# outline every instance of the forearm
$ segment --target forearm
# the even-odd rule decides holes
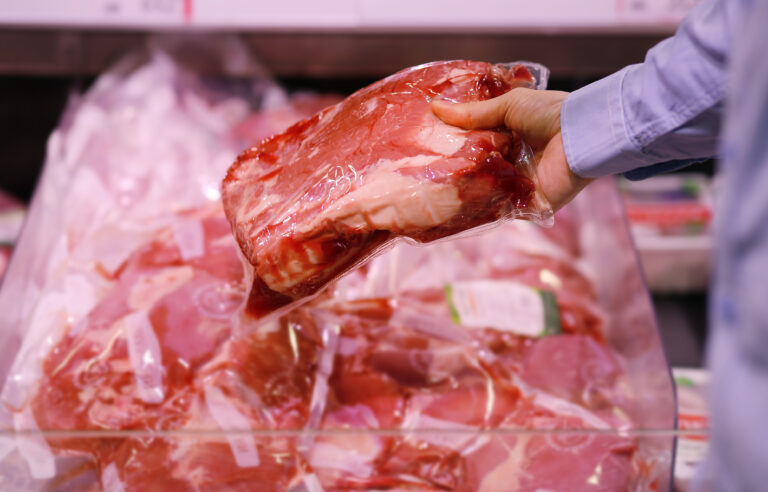
[[[725,86],[725,67],[732,5],[725,0],[712,0],[696,7],[681,25],[676,34],[650,50],[643,64],[634,65],[572,93],[565,100],[561,115],[561,125],[565,153],[571,169],[579,176],[592,177],[631,171],[638,177],[712,157],[716,151]]]

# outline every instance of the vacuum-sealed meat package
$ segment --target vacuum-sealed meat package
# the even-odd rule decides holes
[[[441,98],[459,102],[480,101],[500,95],[516,87],[544,87],[545,70],[531,65],[538,78],[523,64],[497,65],[468,61],[435,62],[404,70],[359,91],[342,101],[243,152],[228,172],[222,186],[224,206],[251,277],[247,311],[258,318],[294,301],[315,294],[330,281],[353,268],[395,238],[402,237],[418,242],[428,242],[508,218],[524,218],[547,222],[552,212],[537,187],[532,155],[523,141],[507,129],[465,130],[445,124],[432,114],[430,100]]]

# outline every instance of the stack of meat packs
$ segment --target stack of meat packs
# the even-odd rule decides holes
[[[93,455],[106,485],[118,480],[126,490],[209,490],[213,489],[286,490],[298,483],[315,484],[310,490],[378,489],[451,490],[623,490],[636,472],[634,439],[612,435],[571,432],[580,429],[608,430],[631,427],[631,396],[619,359],[603,341],[602,321],[589,280],[575,267],[576,257],[529,224],[509,224],[481,236],[425,248],[402,245],[339,282],[332,291],[247,335],[229,320],[240,306],[245,290],[241,266],[220,208],[187,216],[198,223],[202,231],[199,255],[186,258],[170,227],[131,255],[116,278],[114,286],[77,329],[70,330],[45,359],[42,378],[30,405],[41,429],[268,430],[329,429],[347,432],[299,435],[241,433],[110,439],[58,438],[51,443],[57,452]],[[496,428],[555,430],[551,433],[485,433]],[[523,243],[552,256],[515,248]]]
[[[14,427],[58,431],[19,448],[37,478],[49,478],[60,457],[81,458],[80,464],[53,481],[112,491],[196,490],[323,491],[352,490],[565,491],[629,490],[655,477],[630,432],[636,425],[635,395],[623,359],[606,341],[609,315],[601,308],[580,240],[580,216],[566,208],[550,230],[526,221],[506,222],[482,233],[429,245],[400,244],[381,252],[396,235],[426,242],[506,217],[547,215],[529,171],[518,162],[525,150],[517,137],[507,132],[443,132],[425,105],[416,115],[396,109],[404,97],[465,83],[446,98],[488,98],[532,77],[523,66],[506,69],[463,61],[418,68],[443,75],[426,86],[413,79],[384,79],[398,90],[358,94],[242,154],[224,184],[224,206],[210,181],[225,174],[221,157],[261,131],[316,111],[308,97],[249,118],[241,100],[213,97],[161,55],[146,66],[97,83],[52,141],[42,195],[56,186],[55,161],[79,185],[67,188],[70,205],[87,211],[88,222],[61,210],[61,232],[43,245],[24,280],[39,300],[15,320],[28,328],[3,391],[3,407]],[[376,121],[402,129],[393,141],[377,137]],[[335,142],[337,160],[314,158],[326,151],[321,139]],[[321,191],[306,184],[330,174],[336,181]],[[152,152],[156,162],[130,165],[120,159],[145,159]],[[287,155],[310,156],[283,167]],[[130,121],[141,129],[114,134]],[[345,104],[359,111],[351,125]]]

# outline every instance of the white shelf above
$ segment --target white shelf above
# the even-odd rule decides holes
[[[16,27],[46,27],[112,29],[187,29],[307,31],[428,32],[480,31],[485,32],[636,32],[658,33],[671,32],[697,0],[443,0],[439,2],[432,0],[284,0],[269,3],[250,0],[66,0],[26,0],[20,1],[0,2],[0,25]]]

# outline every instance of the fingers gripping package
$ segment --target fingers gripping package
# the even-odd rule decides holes
[[[223,184],[223,203],[251,277],[247,310],[258,318],[295,300],[316,294],[327,283],[355,266],[399,236],[418,242],[429,242],[507,218],[527,218],[546,222],[552,214],[542,194],[538,193],[531,152],[515,134],[504,129],[469,131],[447,125],[433,115],[429,104],[435,97],[463,103],[493,98],[517,87],[542,87],[547,81],[535,78],[524,64],[494,65],[479,62],[455,61],[428,64],[404,70],[359,91],[340,102],[243,152],[228,172]],[[540,67],[530,66],[538,75],[546,72]]]
[[[350,262],[312,287],[329,284],[321,293],[268,318],[255,317],[276,307],[248,300],[258,269],[245,262],[218,193],[218,184],[246,138],[264,138],[338,98],[289,96],[261,74],[249,73],[249,84],[205,78],[179,63],[172,53],[155,49],[148,60],[123,64],[99,78],[93,88],[73,102],[50,140],[45,170],[0,294],[0,348],[9,356],[0,361],[0,490],[210,491],[244,490],[310,492],[351,490],[578,491],[669,490],[671,438],[641,431],[671,428],[675,417],[671,384],[648,299],[612,182],[596,182],[559,214],[554,228],[541,228],[529,221],[510,221],[477,235],[426,245],[399,244],[359,265],[358,260],[400,234],[424,242],[509,215],[546,220],[534,193],[526,208],[519,195],[492,211],[464,211],[433,229],[395,220],[395,208],[359,230],[354,221],[334,230],[331,212],[341,210],[346,196],[375,182],[362,179],[349,183],[348,194],[322,198],[327,221],[317,225],[308,213],[283,232],[297,244],[352,237],[364,246],[339,259],[332,249],[294,260],[292,282],[324,254],[327,262]],[[465,174],[429,172],[426,182],[455,187],[460,198],[476,204],[486,199],[463,195],[461,179],[476,180],[489,196],[499,176],[481,174],[483,163],[462,157]],[[529,79],[520,69],[450,61],[415,69],[466,64],[479,72]],[[500,139],[525,149],[512,134],[474,133],[447,128],[471,142]],[[403,136],[402,155],[449,155],[449,151],[416,150]],[[518,165],[514,179],[535,185],[535,177]],[[217,57],[232,61],[244,54],[230,46]],[[359,175],[374,176],[379,169],[355,164]],[[304,222],[318,232],[295,235]],[[466,75],[485,91],[487,79]],[[423,185],[425,173],[403,175]],[[373,233],[389,238],[370,247]]]

